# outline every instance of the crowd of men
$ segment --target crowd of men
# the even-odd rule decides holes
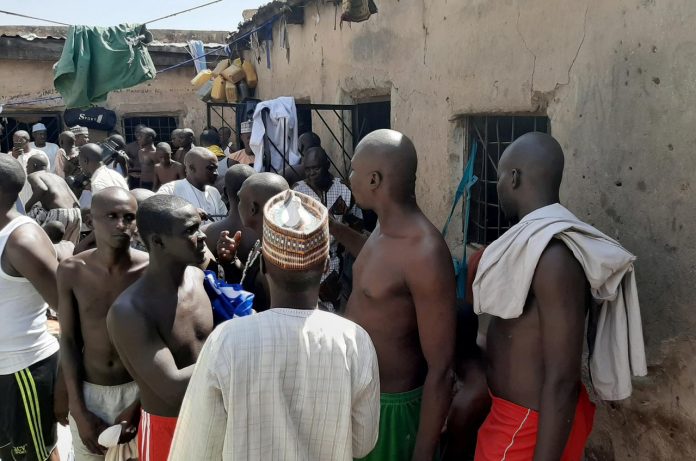
[[[70,426],[75,460],[388,460],[581,460],[595,411],[581,380],[584,322],[593,300],[585,270],[564,240],[546,241],[531,268],[496,264],[523,242],[515,240],[503,250],[494,244],[471,258],[466,299],[458,300],[452,257],[444,238],[419,207],[416,198],[417,152],[409,137],[388,129],[368,134],[355,149],[349,184],[331,174],[329,156],[314,132],[299,137],[302,164],[284,176],[253,170],[254,152],[248,147],[251,122],[243,123],[240,132],[243,149],[231,149],[230,129],[205,129],[196,146],[192,129],[175,129],[170,143],[158,142],[156,131],[142,125],[135,128],[135,141],[128,144],[115,132],[101,144],[89,143],[89,130],[77,126],[60,134],[58,147],[46,142],[45,126],[33,126],[34,144],[26,131],[14,132],[12,153],[0,154],[0,260],[0,460],[60,460],[56,447],[56,423]],[[560,145],[548,135],[530,132],[511,144],[500,159],[498,194],[504,211],[512,220],[578,220],[558,204],[564,157]],[[220,279],[254,295],[254,314],[217,324],[204,280],[207,269]],[[597,232],[593,244],[599,259],[617,260],[620,247]],[[494,313],[484,351],[477,342],[478,322],[473,310]],[[45,320],[48,305],[56,312],[60,325],[60,341],[48,333]],[[503,300],[503,307],[522,301],[520,312],[495,314],[484,299]],[[371,233],[363,227],[363,209],[376,213],[378,225]],[[521,296],[505,298],[508,284],[526,286]]]

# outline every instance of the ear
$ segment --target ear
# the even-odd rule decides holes
[[[164,247],[164,243],[160,235],[153,235],[151,238],[151,242],[153,247],[158,247],[162,248]]]
[[[521,171],[518,169],[513,169],[511,173],[511,177],[512,181],[511,185],[513,190],[518,188],[520,186],[521,180]]]
[[[380,186],[383,179],[382,175],[379,171],[374,171],[370,173],[370,177],[369,184],[370,188],[374,190]]]
[[[251,215],[254,216],[258,214],[259,212],[260,207],[259,207],[258,203],[252,201],[251,205],[250,210]]]

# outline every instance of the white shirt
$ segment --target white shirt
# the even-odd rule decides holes
[[[46,142],[44,147],[37,147],[34,142],[30,142],[29,145],[32,149],[42,150],[47,156],[49,160],[49,172],[55,172],[56,159],[57,153],[59,149],[59,146],[53,143]]]
[[[93,172],[90,183],[92,196],[93,195],[106,188],[111,187],[120,187],[126,190],[129,190],[128,184],[123,176],[116,171],[103,165]]]
[[[250,139],[250,146],[255,155],[254,169],[259,172],[263,170],[264,142],[264,136],[269,139],[271,171],[282,174],[284,164],[283,157],[287,159],[289,165],[298,165],[301,160],[298,149],[298,127],[296,107],[293,97],[281,97],[276,99],[261,102],[256,106],[253,118],[252,132]],[[262,114],[263,109],[269,109],[266,128],[263,123]]]
[[[216,329],[207,340],[199,357],[184,399],[168,461],[211,460],[237,461],[268,460],[299,461],[348,461],[365,456],[372,450],[377,441],[379,421],[379,377],[376,353],[368,334],[355,323],[327,312],[315,310],[280,309],[274,308],[259,314],[227,321]]]
[[[0,266],[0,312],[2,312],[2,321],[0,321],[0,375],[12,374],[52,355],[59,349],[58,341],[48,332],[46,324],[46,310],[48,306],[40,294],[28,279],[21,277],[11,276],[5,273]],[[32,225],[37,226],[36,222],[25,216],[14,219],[0,231],[0,257],[3,253],[8,239],[14,230],[23,225]]]
[[[204,192],[194,186],[186,179],[182,179],[167,183],[161,186],[156,194],[173,195],[182,198],[197,208],[203,209],[207,214],[212,215],[223,216],[214,218],[205,222],[210,222],[219,220],[226,216],[228,211],[222,199],[218,190],[214,187],[206,185]]]

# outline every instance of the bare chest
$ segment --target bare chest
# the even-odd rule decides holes
[[[213,328],[212,308],[206,294],[202,292],[193,294],[180,300],[175,310],[167,315],[163,313],[156,319],[162,339],[171,351],[178,366],[183,367],[194,364],[205,341]]]

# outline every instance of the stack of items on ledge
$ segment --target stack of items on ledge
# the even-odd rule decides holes
[[[250,61],[239,58],[233,60],[225,59],[219,61],[213,70],[205,69],[200,72],[190,81],[197,89],[197,94],[203,102],[234,103],[244,100],[252,96],[252,91],[257,87],[258,79],[254,66]]]

